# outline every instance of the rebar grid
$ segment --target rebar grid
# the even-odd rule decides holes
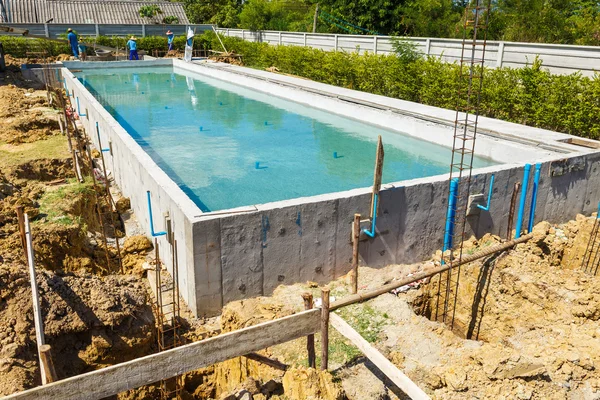
[[[465,237],[468,201],[471,185],[472,169],[479,114],[479,110],[483,83],[484,63],[487,38],[487,30],[491,5],[491,0],[476,0],[474,6],[467,6],[463,28],[463,37],[460,61],[459,84],[453,140],[453,146],[450,167],[449,192],[449,201],[452,192],[450,188],[453,180],[458,179],[458,186],[453,204],[452,213],[454,217],[448,235],[451,241],[449,260],[450,269],[440,274],[436,299],[434,319],[449,324],[452,330],[454,325],[460,273],[460,265],[463,254],[463,245]],[[472,37],[468,34],[472,28]],[[479,52],[482,56],[476,59]],[[484,40],[478,40],[482,35]]]
[[[600,265],[600,242],[598,239],[600,228],[600,205],[599,203],[598,214],[594,222],[594,223],[586,249],[582,261],[581,267],[583,271],[587,273],[596,276]]]
[[[161,276],[161,265],[158,244],[158,240],[155,238],[155,255],[156,265],[155,274],[156,296],[156,302],[154,306],[156,317],[157,337],[157,341],[159,352],[174,348],[183,344],[183,340],[180,334],[181,323],[180,314],[180,296],[178,280],[178,268],[177,241],[171,236],[170,240],[172,253],[172,263],[173,267],[172,280],[164,283]],[[183,384],[183,376],[177,376],[172,378],[160,381],[160,388],[161,398],[165,400],[176,399],[181,399]]]

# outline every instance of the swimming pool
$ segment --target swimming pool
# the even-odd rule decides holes
[[[203,212],[214,211],[367,187],[372,184],[377,137],[381,135],[385,146],[384,183],[443,174],[449,170],[450,148],[304,105],[208,77],[180,71],[174,72],[173,67],[147,67],[138,69],[122,68],[84,70],[74,73],[85,86],[151,157]],[[474,157],[474,168],[498,164],[482,157]]]

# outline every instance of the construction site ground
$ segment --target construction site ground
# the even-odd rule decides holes
[[[37,353],[29,276],[20,239],[15,207],[21,204],[31,219],[46,340],[52,347],[53,359],[60,379],[157,352],[152,292],[145,271],[153,262],[152,243],[137,230],[120,225],[115,233],[123,245],[123,273],[106,263],[106,252],[115,252],[100,241],[95,190],[101,190],[89,180],[76,181],[66,138],[58,125],[59,111],[50,106],[44,89],[21,79],[17,61],[9,60],[9,70],[0,78],[0,396],[41,384]],[[595,217],[576,216],[574,220],[561,225],[537,224],[533,239],[508,251],[462,267],[453,332],[446,324],[430,321],[437,286],[436,278],[335,311],[434,399],[600,399],[600,279],[581,272],[580,265]],[[259,352],[289,365],[285,372],[243,357],[231,360],[185,375],[183,399],[357,399],[401,399],[406,397],[349,342],[330,327],[329,373],[307,368],[306,339],[300,339]],[[182,330],[187,343],[304,310],[302,294],[309,291],[318,300],[321,288],[309,283],[279,287],[272,296],[249,299],[228,304],[219,318],[197,319],[183,311]],[[411,265],[394,265],[381,269],[359,268],[359,291],[365,291],[439,265],[439,253],[431,260]],[[160,399],[157,386],[148,386],[117,395],[121,399]],[[488,235],[465,243],[465,252],[471,253],[499,242],[500,238]],[[345,277],[330,283],[332,301],[350,295],[349,279]],[[127,202],[124,198],[119,211],[127,216]],[[316,335],[317,362],[319,366],[320,336]]]

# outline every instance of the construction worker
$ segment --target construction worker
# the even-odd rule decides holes
[[[173,50],[174,33],[170,30],[169,29],[166,33],[168,40],[168,50],[169,52]]]
[[[127,41],[126,45],[129,50],[129,60],[133,60],[135,57],[135,60],[139,60],[138,54],[137,51],[137,44],[136,40],[137,40],[133,35],[128,42]]]
[[[68,33],[67,37],[73,54],[77,59],[79,56],[78,42],[77,35],[73,32],[72,28],[68,28],[67,33],[68,31]]]
[[[80,56],[81,61],[85,61],[86,58],[87,46],[83,38],[82,38],[78,45],[78,48]]]

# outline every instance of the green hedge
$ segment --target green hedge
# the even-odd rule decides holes
[[[31,39],[20,37],[4,36],[0,40],[3,45],[5,53],[18,58],[25,58],[28,52],[41,52],[45,51],[49,56],[57,56],[61,54],[71,54],[70,46],[68,44],[42,39]],[[168,47],[166,36],[149,36],[145,37],[137,38],[138,49],[146,51],[150,54],[153,50],[166,51]],[[103,46],[124,48],[128,38],[101,36],[97,38],[92,37],[84,39],[89,49],[93,48],[93,42]],[[207,48],[211,44],[207,37],[199,36],[195,38],[194,48]],[[176,36],[174,39],[174,45],[175,49],[183,51],[185,47],[186,36]]]
[[[53,41],[45,40],[31,39],[20,37],[5,36],[0,39],[5,53],[17,58],[23,58],[27,57],[27,53],[40,53],[44,52],[50,56],[57,56],[61,54],[71,54],[70,46],[67,44]]]
[[[435,57],[421,58],[414,62],[405,62],[394,55],[383,55],[331,52],[306,47],[288,46],[274,46],[263,43],[247,42],[237,38],[222,37],[227,49],[243,55],[243,61],[246,66],[262,69],[275,66],[281,71],[325,83],[444,108],[455,109],[457,102],[463,100],[457,96],[460,66],[443,62]],[[600,138],[600,73],[593,78],[582,77],[579,73],[568,75],[553,75],[543,68],[542,63],[537,60],[531,66],[519,69],[508,68],[486,69],[481,102],[481,114],[485,116],[595,139]],[[206,33],[204,40],[214,49],[222,49],[214,33]]]

